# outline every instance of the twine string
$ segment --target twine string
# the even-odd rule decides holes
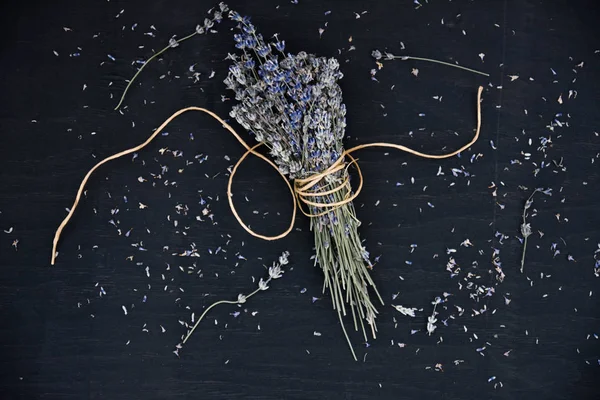
[[[363,176],[357,161],[351,154],[359,150],[372,147],[394,148],[423,158],[436,159],[442,159],[452,157],[467,149],[478,140],[481,126],[481,95],[484,87],[479,86],[477,94],[477,123],[475,135],[468,143],[453,152],[439,155],[426,154],[398,144],[379,142],[363,144],[345,150],[339,158],[329,167],[323,171],[301,179],[295,179],[292,185],[288,179],[280,172],[276,164],[267,157],[255,150],[262,145],[262,142],[251,147],[241,137],[229,124],[213,112],[201,107],[189,107],[178,110],[159,126],[146,141],[136,146],[107,157],[95,165],[85,176],[80,185],[74,202],[68,214],[58,227],[54,237],[51,259],[51,265],[55,264],[58,243],[62,232],[72,217],[79,203],[86,184],[94,171],[107,162],[138,151],[145,147],[171,122],[180,115],[189,111],[200,111],[209,115],[221,123],[223,127],[229,131],[246,150],[233,167],[229,177],[227,188],[227,196],[232,213],[240,225],[253,236],[269,241],[280,239],[288,235],[293,228],[298,208],[304,215],[314,218],[328,213],[354,200],[360,193],[363,187]],[[291,220],[288,228],[283,232],[274,236],[266,236],[253,231],[240,217],[234,205],[232,190],[233,179],[241,164],[251,154],[260,158],[274,168],[286,183],[292,197],[293,205]],[[330,203],[321,203],[310,199],[328,195],[351,187],[347,177],[331,189],[324,191],[319,191],[319,184],[329,176],[337,172],[348,169],[352,164],[356,167],[359,177],[358,186],[354,192],[348,191],[343,200]],[[303,205],[326,209],[317,213],[311,213],[304,210]],[[346,156],[350,159],[350,164],[344,161]]]

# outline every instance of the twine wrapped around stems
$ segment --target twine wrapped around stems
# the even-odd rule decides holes
[[[481,123],[481,95],[484,87],[480,86],[477,93],[477,122],[475,135],[468,143],[453,152],[439,155],[426,154],[398,144],[378,142],[364,144],[345,150],[339,158],[328,168],[322,172],[312,175],[307,178],[294,180],[293,185],[279,170],[275,163],[256,150],[262,143],[250,147],[230,125],[212,111],[199,107],[188,107],[177,111],[161,124],[146,141],[139,145],[115,154],[104,159],[95,165],[85,176],[80,185],[73,205],[68,214],[58,227],[54,237],[51,259],[51,265],[55,264],[58,243],[63,230],[73,215],[79,203],[86,184],[94,171],[107,162],[138,151],[148,145],[166,126],[180,115],[188,111],[201,111],[209,115],[221,123],[238,141],[246,150],[234,166],[229,177],[227,189],[227,195],[230,207],[235,218],[244,229],[253,236],[269,241],[280,239],[288,235],[293,228],[297,209],[309,217],[316,217],[325,214],[350,202],[358,196],[363,187],[363,177],[357,160],[350,155],[359,150],[372,147],[394,148],[423,158],[436,159],[442,159],[454,156],[465,150],[477,141],[480,133]],[[253,231],[240,217],[234,205],[232,190],[233,177],[244,160],[251,154],[257,156],[274,168],[280,175],[288,186],[293,199],[293,208],[290,226],[283,233],[273,236],[266,236]],[[311,190],[329,175],[347,168],[355,164],[359,175],[359,183],[356,191],[349,190],[342,200],[330,203],[321,203],[311,200],[315,197],[336,193],[346,188],[350,189],[350,184],[347,178],[337,186],[326,191],[319,191]],[[303,204],[325,209],[324,211],[314,214],[307,212],[303,209]],[[344,161],[346,155],[352,160],[349,164]]]

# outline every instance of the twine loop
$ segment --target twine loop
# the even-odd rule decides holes
[[[229,177],[227,188],[227,195],[230,207],[234,216],[238,222],[247,232],[256,237],[269,241],[280,239],[288,235],[294,226],[297,208],[305,215],[312,218],[324,215],[354,200],[360,193],[363,187],[363,176],[357,161],[351,154],[362,149],[372,147],[394,148],[423,158],[436,159],[442,159],[451,157],[469,148],[479,137],[481,125],[481,95],[484,87],[479,86],[477,94],[477,120],[476,133],[469,143],[450,153],[439,155],[433,155],[420,152],[398,144],[378,142],[359,145],[344,151],[336,161],[324,171],[311,175],[307,178],[295,179],[293,184],[281,173],[275,163],[266,156],[255,150],[263,144],[260,143],[250,147],[231,126],[212,111],[199,107],[189,107],[179,110],[161,124],[146,141],[139,145],[108,157],[96,164],[86,175],[80,185],[73,205],[68,214],[58,227],[54,237],[51,259],[51,265],[54,265],[57,254],[56,250],[62,231],[74,213],[83,193],[86,184],[93,172],[107,162],[138,151],[146,146],[172,121],[180,115],[188,111],[203,111],[221,123],[223,127],[229,131],[246,150],[234,166]],[[293,200],[293,209],[289,227],[283,233],[273,236],[266,236],[253,231],[240,217],[234,205],[232,190],[233,179],[241,164],[251,154],[266,162],[277,171],[287,185]],[[346,170],[353,165],[357,168],[359,179],[358,187],[352,191]],[[323,203],[314,200],[322,197],[334,194],[348,188],[342,200]],[[323,180],[335,181],[328,178],[343,170],[343,180],[331,189],[326,189],[330,184],[320,185]],[[310,207],[323,210],[316,213],[304,210],[304,205]],[[346,157],[350,158],[350,162],[345,162]]]

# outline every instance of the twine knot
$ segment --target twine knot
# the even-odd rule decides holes
[[[314,174],[306,178],[298,179],[294,179],[294,190],[296,205],[305,216],[312,217],[318,217],[327,214],[348,203],[358,196],[362,189],[363,185],[363,177],[359,166],[357,160],[345,151],[330,167],[322,172]],[[352,193],[349,176],[347,171],[351,164],[355,166],[358,172],[359,178],[359,187]],[[337,201],[323,202],[317,201],[327,196],[334,196],[345,189],[347,190]],[[304,210],[303,204],[318,209],[325,209],[316,213]],[[334,174],[343,171],[343,178],[340,183],[335,181]],[[350,163],[345,163],[345,155],[351,159]],[[327,190],[331,185],[335,185],[331,189]],[[324,180],[326,184],[321,184]]]

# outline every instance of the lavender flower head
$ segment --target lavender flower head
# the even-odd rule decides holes
[[[342,93],[337,81],[343,77],[337,59],[316,56],[302,51],[297,54],[285,53],[285,41],[277,39],[277,35],[267,42],[247,17],[241,17],[237,12],[231,11],[229,17],[238,23],[239,32],[234,35],[235,45],[241,54],[236,57],[224,82],[229,90],[233,90],[238,104],[234,106],[230,114],[241,125],[253,135],[257,141],[266,144],[280,171],[292,179],[305,177],[324,170],[340,157],[346,122],[346,109],[342,101]]]

